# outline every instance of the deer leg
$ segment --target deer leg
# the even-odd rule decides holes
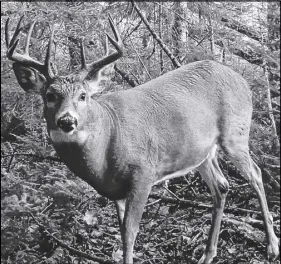
[[[123,225],[125,210],[125,207],[126,199],[122,199],[124,200],[119,200],[115,201],[115,205],[118,217],[119,224],[121,235],[122,242],[124,243],[124,237],[123,239],[124,234]]]
[[[143,212],[146,203],[153,184],[149,183],[149,179],[148,175],[138,175],[138,180],[133,184],[132,189],[129,195],[126,200],[125,212],[124,216],[123,225],[124,238],[123,239],[123,250],[124,264],[133,264],[133,249],[137,233],[139,229],[139,225]]]
[[[213,259],[217,254],[217,246],[220,228],[223,212],[224,207],[229,185],[218,165],[216,153],[216,146],[214,146],[209,155],[206,159],[198,168],[199,173],[207,184],[210,189],[214,202],[213,206],[212,221],[208,239],[206,247],[205,252],[197,264],[207,264],[211,263]]]
[[[274,232],[273,225],[273,218],[269,211],[266,199],[265,192],[262,180],[262,176],[261,172],[259,168],[249,155],[248,146],[236,144],[237,145],[231,145],[231,148],[227,145],[226,152],[230,159],[241,173],[244,178],[247,179],[256,192],[261,206],[264,223],[268,246],[267,251],[269,259],[274,260],[278,257],[279,253],[279,245],[278,247],[279,240]]]

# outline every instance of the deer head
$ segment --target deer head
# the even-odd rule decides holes
[[[109,22],[114,34],[115,39],[106,33],[106,37],[117,51],[109,55],[106,40],[106,55],[101,59],[89,64],[86,63],[83,41],[82,39],[80,44],[81,58],[81,69],[75,71],[65,76],[56,75],[52,69],[51,60],[51,56],[54,37],[54,27],[51,33],[47,49],[46,57],[44,63],[37,61],[29,56],[29,48],[31,35],[36,22],[32,23],[28,32],[24,52],[23,54],[16,52],[19,40],[19,36],[23,27],[21,27],[23,15],[19,21],[11,41],[9,35],[9,18],[6,23],[5,33],[7,49],[7,56],[10,60],[14,61],[13,65],[13,69],[19,84],[26,92],[41,95],[44,103],[44,112],[48,125],[48,130],[59,128],[66,133],[72,134],[76,128],[83,126],[87,115],[85,115],[91,95],[96,91],[97,86],[101,79],[100,73],[102,69],[114,62],[123,55],[123,45],[120,36],[110,15]]]

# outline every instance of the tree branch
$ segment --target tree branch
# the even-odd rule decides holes
[[[122,77],[123,81],[124,80],[132,87],[136,87],[138,84],[135,80],[130,77],[129,74],[125,72],[119,68],[118,68],[116,64],[114,66],[115,71]]]
[[[146,26],[153,37],[161,47],[166,54],[170,59],[171,60],[174,67],[174,68],[178,68],[182,66],[181,65],[180,63],[167,46],[154,30],[152,28],[149,23],[145,17],[141,12],[139,8],[136,3],[132,0],[131,1],[133,6],[137,12],[139,16],[143,22]]]
[[[265,38],[260,34],[256,32],[252,29],[245,25],[237,21],[233,20],[229,20],[229,19],[225,17],[221,17],[221,22],[224,22],[224,25],[229,28],[234,30],[244,35],[261,43],[263,43],[267,41],[267,38]]]
[[[180,199],[180,200],[168,197],[163,197],[159,195],[156,194],[152,194],[148,197],[150,198],[157,199],[161,199],[161,202],[164,202],[174,204],[180,204],[196,208],[206,209],[210,209],[210,211],[213,207],[212,205],[203,203],[201,202],[197,202],[189,200]],[[261,215],[261,212],[259,211],[252,210],[240,208],[229,207],[225,207],[224,212],[227,213],[233,213],[246,214],[244,213],[256,214]]]

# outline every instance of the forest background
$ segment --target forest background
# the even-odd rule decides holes
[[[209,59],[225,64],[241,74],[248,82],[253,93],[253,104],[254,108],[250,144],[251,155],[262,171],[269,208],[273,215],[275,231],[280,238],[280,36],[280,2],[269,1],[249,2],[172,2],[137,2],[138,10],[134,9],[131,2],[1,2],[1,263],[118,263],[122,257],[120,232],[113,203],[97,194],[92,188],[69,172],[55,154],[47,134],[45,121],[42,116],[42,99],[28,94],[20,89],[6,55],[5,34],[5,22],[10,17],[10,27],[13,31],[21,15],[25,14],[23,35],[27,34],[29,22],[37,21],[30,43],[31,56],[39,60],[44,56],[51,26],[55,25],[55,68],[62,74],[80,66],[79,41],[82,36],[86,44],[87,61],[94,60],[104,56],[105,32],[110,32],[107,18],[110,13],[121,34],[125,49],[125,54],[106,75],[109,79],[103,83],[103,93],[133,88],[176,68],[194,61]],[[196,171],[182,178],[170,181],[169,186],[155,186],[145,210],[135,248],[136,258],[142,263],[195,263],[202,256],[210,225],[212,200],[208,189]],[[265,235],[257,196],[231,163],[221,155],[220,164],[231,186],[228,197],[221,230],[217,256],[213,263],[266,263]],[[18,47],[23,47],[24,43],[20,42]]]

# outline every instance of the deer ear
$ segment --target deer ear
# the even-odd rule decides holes
[[[107,81],[111,79],[114,75],[115,72],[114,67],[114,63],[112,63],[110,64],[105,66],[101,69],[100,70],[93,73],[88,74],[86,78],[85,78],[87,81],[89,85],[90,90],[90,94],[96,94],[100,93],[105,90],[107,90]]]
[[[27,93],[40,94],[43,87],[45,86],[46,80],[44,76],[36,70],[32,68],[23,66],[19,64],[15,63],[13,65],[13,69],[18,82],[20,85]]]
[[[111,63],[111,64],[104,66],[99,72],[99,76],[100,80],[107,80],[111,79],[114,76],[115,72],[115,71],[114,67],[115,63]]]

